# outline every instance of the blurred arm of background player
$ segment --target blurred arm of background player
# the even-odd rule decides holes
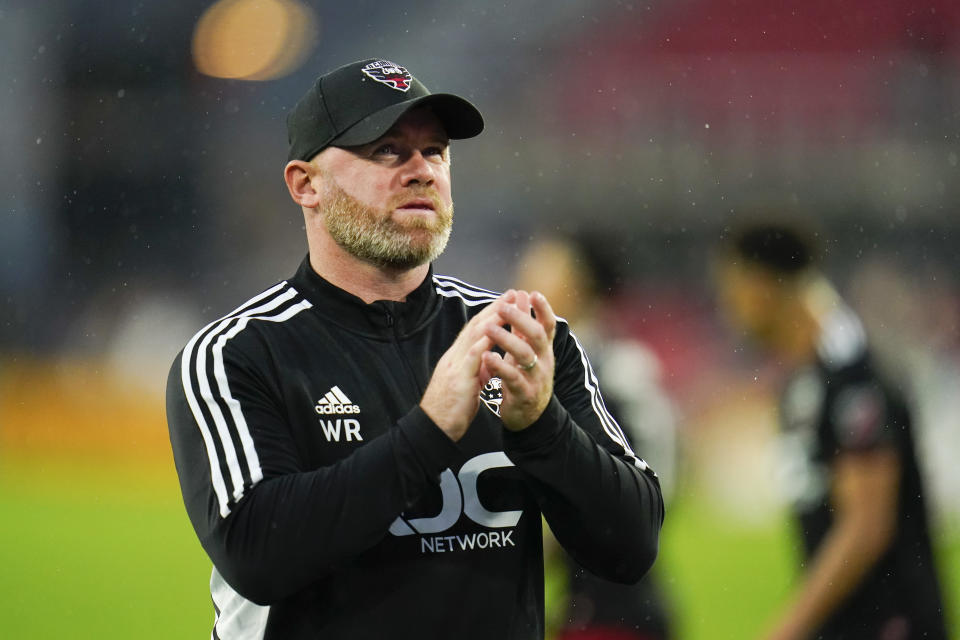
[[[835,518],[834,523],[803,576],[800,586],[773,630],[766,637],[770,640],[793,640],[808,637],[842,602],[890,545],[895,531],[900,472],[899,456],[891,447],[870,451],[845,454],[836,459],[831,469],[833,479],[831,495]]]

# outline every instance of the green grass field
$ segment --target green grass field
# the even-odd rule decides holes
[[[178,496],[175,476],[151,469],[146,473],[113,465],[33,464],[4,460],[0,478],[0,565],[0,614],[4,638],[208,638],[212,611],[205,583],[209,576],[208,562],[193,535]]]
[[[159,461],[141,465],[0,458],[0,624],[3,638],[136,638],[141,639],[208,638],[213,615],[207,588],[210,565],[194,537],[182,507],[172,467]],[[738,527],[720,522],[694,499],[688,497],[670,509],[657,568],[674,600],[679,638],[683,640],[717,640],[754,637],[764,626],[790,587],[793,553],[789,528],[783,523],[764,529]],[[954,611],[960,601],[960,537],[944,547],[940,562],[953,570],[948,581]]]

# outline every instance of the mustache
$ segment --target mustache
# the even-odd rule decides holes
[[[441,213],[449,210],[449,207],[443,204],[438,193],[435,188],[426,186],[422,187],[412,187],[403,194],[399,194],[390,198],[387,204],[388,211],[396,208],[416,198],[424,198],[430,200],[434,210]]]

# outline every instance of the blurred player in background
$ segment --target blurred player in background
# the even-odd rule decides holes
[[[813,245],[801,230],[771,222],[744,227],[732,235],[724,245],[717,271],[720,303],[732,322],[791,373],[780,406],[785,459],[781,468],[798,522],[806,557],[798,588],[767,638],[781,640],[806,638],[899,640],[946,638],[939,584],[936,574],[923,490],[915,452],[910,414],[898,390],[876,375],[862,324],[815,265]]]
[[[675,415],[672,403],[660,385],[660,364],[655,354],[642,342],[626,336],[617,336],[605,320],[609,299],[619,288],[616,270],[587,237],[541,236],[526,247],[518,261],[517,285],[538,290],[551,300],[557,314],[566,319],[591,358],[592,367],[604,381],[604,398],[607,407],[616,418],[634,446],[645,452],[646,459],[657,468],[665,501],[669,498],[673,483],[675,460]],[[547,564],[563,572],[569,597],[558,603],[560,610],[553,621],[557,628],[556,640],[658,640],[670,637],[669,608],[653,574],[649,574],[636,585],[620,585],[597,577],[582,567],[547,534],[545,541]]]

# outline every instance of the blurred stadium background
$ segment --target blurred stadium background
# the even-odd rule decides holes
[[[294,269],[305,253],[300,214],[288,200],[280,175],[286,154],[284,113],[318,73],[352,60],[378,55],[409,67],[431,85],[467,95],[485,113],[488,129],[480,139],[454,146],[457,228],[437,269],[494,289],[507,287],[519,250],[542,230],[603,235],[624,284],[616,322],[653,349],[679,414],[680,466],[658,567],[671,593],[680,639],[744,638],[761,631],[790,588],[797,551],[774,481],[774,375],[732,339],[715,312],[709,284],[710,254],[724,228],[741,215],[767,210],[787,211],[819,228],[828,271],[859,310],[892,374],[911,392],[920,418],[922,458],[935,518],[942,573],[955,622],[960,608],[960,251],[960,5],[953,0],[708,0],[490,3],[258,0],[143,2],[4,0],[0,10],[0,399],[0,614],[5,638],[183,638],[209,635],[208,564],[182,509],[165,429],[163,395],[168,364],[194,330]]]

